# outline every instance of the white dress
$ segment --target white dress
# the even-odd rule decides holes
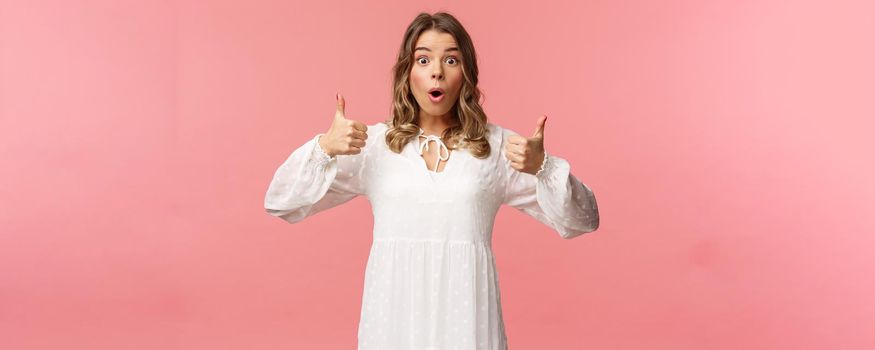
[[[366,145],[360,154],[328,157],[318,145],[319,134],[295,150],[277,170],[266,193],[265,206],[268,213],[293,223],[362,195],[370,201],[374,216],[373,239],[366,268],[358,333],[358,350],[399,350],[508,349],[503,321],[498,277],[491,248],[493,223],[500,206],[507,203],[554,229],[562,238],[572,238],[595,230],[600,222],[594,193],[570,173],[570,165],[563,159],[549,154],[537,176],[514,170],[504,155],[504,139],[516,133],[490,123],[488,137],[492,152],[488,158],[478,159],[463,149],[453,151],[442,172],[430,172],[420,154],[420,146],[440,147],[443,143],[413,138],[399,154],[392,152],[385,143],[386,123],[368,125]]]

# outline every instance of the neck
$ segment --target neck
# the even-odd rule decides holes
[[[420,110],[419,121],[419,127],[422,128],[426,135],[432,135],[441,136],[446,129],[455,125],[456,123],[450,112],[439,116],[430,115]]]

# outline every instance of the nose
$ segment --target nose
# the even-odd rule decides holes
[[[442,65],[438,64],[433,71],[432,76],[433,80],[434,79],[442,80],[444,76],[443,75],[442,70],[440,66]]]

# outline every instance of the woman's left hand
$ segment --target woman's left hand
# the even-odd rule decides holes
[[[532,137],[526,138],[519,135],[510,135],[505,143],[505,155],[510,160],[512,168],[522,172],[534,175],[539,171],[544,161],[545,156],[544,143],[544,128],[547,117],[545,114],[538,121],[538,125]]]

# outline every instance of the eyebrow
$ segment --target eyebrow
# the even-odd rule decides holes
[[[455,51],[458,52],[460,48],[456,47],[451,47],[447,49],[446,48],[445,52]],[[432,50],[426,47],[418,47],[413,51],[423,50],[431,52]]]

